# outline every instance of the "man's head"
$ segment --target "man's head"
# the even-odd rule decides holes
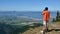
[[[48,10],[48,7],[45,7],[45,10]]]

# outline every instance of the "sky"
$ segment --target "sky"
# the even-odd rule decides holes
[[[45,7],[48,7],[50,11],[53,11],[60,10],[60,0],[0,0],[0,11],[40,11],[44,10]]]

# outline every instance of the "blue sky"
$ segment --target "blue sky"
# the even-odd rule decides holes
[[[53,11],[60,10],[60,0],[0,0],[0,11],[40,11],[44,10],[45,7],[48,7],[50,11]]]

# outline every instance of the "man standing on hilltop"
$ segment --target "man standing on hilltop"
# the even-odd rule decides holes
[[[43,16],[43,20],[44,30],[41,32],[47,32],[48,30],[48,24],[50,17],[50,12],[48,11],[48,7],[47,7],[43,10],[42,14]]]

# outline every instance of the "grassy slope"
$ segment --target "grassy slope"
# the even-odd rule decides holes
[[[58,23],[56,22],[56,23],[52,23],[52,25],[54,25],[54,26],[51,26],[51,24],[49,25],[49,30],[52,30],[50,32],[48,32],[46,34],[60,34],[60,29],[59,29],[60,28],[60,23]],[[33,29],[33,28],[31,28],[23,33],[21,34],[43,34],[40,31],[43,30],[43,26],[40,27],[37,27]],[[55,28],[54,26],[56,26]],[[58,29],[57,27],[59,27]],[[56,24],[56,25],[55,25]],[[58,25],[58,26],[57,25]]]

